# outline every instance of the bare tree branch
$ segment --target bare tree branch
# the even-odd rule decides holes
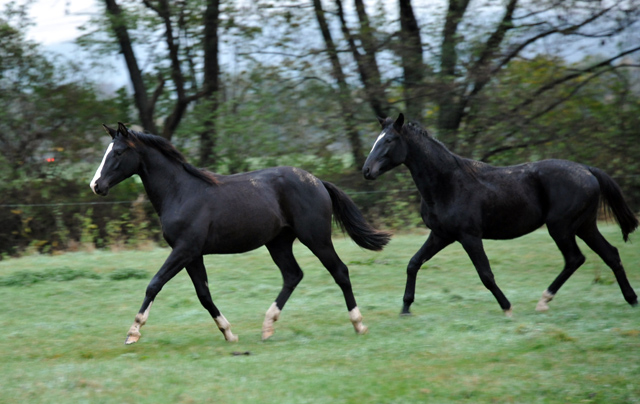
[[[636,47],[620,53],[608,59],[572,73],[552,81],[542,86],[529,97],[510,111],[510,113],[514,113],[526,106],[530,104],[542,94],[558,86],[559,85],[588,73],[592,72],[602,67],[609,65],[614,61],[627,55],[640,51],[640,46]]]
[[[138,110],[141,123],[143,128],[153,133],[158,133],[152,114],[153,108],[149,103],[146,86],[133,49],[131,39],[122,17],[122,10],[115,0],[105,0],[106,9],[111,23],[111,27],[117,38],[123,55],[125,60],[134,92],[134,100]]]

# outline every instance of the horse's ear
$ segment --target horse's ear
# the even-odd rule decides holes
[[[128,137],[129,133],[128,129],[122,122],[118,122],[118,131],[124,138]]]
[[[102,125],[106,132],[110,135],[112,139],[114,139],[118,131],[111,128],[110,129],[107,125],[103,124]]]
[[[385,118],[383,118],[379,116],[377,116],[377,119],[382,127],[384,128]]]
[[[400,113],[397,119],[394,123],[394,129],[396,129],[396,131],[401,132],[402,127],[404,123],[404,115],[401,113]]]

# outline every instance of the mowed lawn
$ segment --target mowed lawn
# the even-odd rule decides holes
[[[212,296],[240,339],[238,343],[227,343],[206,311],[200,305],[188,277],[184,271],[166,285],[155,302],[139,343],[125,347],[124,338],[142,301],[148,281],[168,255],[168,250],[69,253],[57,256],[38,255],[0,261],[0,402],[7,403],[434,403],[640,403],[640,308],[632,308],[625,302],[609,268],[580,242],[587,261],[559,292],[547,313],[534,312],[539,297],[563,267],[563,258],[544,229],[517,240],[484,243],[498,283],[513,305],[514,317],[506,319],[492,295],[482,285],[470,261],[459,245],[450,246],[425,265],[419,274],[413,317],[399,317],[407,262],[426,239],[426,231],[396,235],[383,253],[371,253],[334,233],[336,249],[350,270],[353,287],[370,333],[359,337],[352,329],[341,292],[316,258],[301,244],[294,250],[306,275],[276,323],[276,334],[267,342],[260,341],[263,316],[281,288],[281,276],[264,248],[243,255],[206,257]],[[607,239],[619,248],[630,282],[640,293],[640,234],[632,235],[632,242],[624,244],[617,226],[600,225]]]

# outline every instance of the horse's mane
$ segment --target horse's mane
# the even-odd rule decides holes
[[[189,164],[183,154],[179,151],[166,138],[155,135],[136,131],[128,129],[129,135],[133,140],[132,146],[135,147],[135,142],[138,142],[155,149],[161,152],[166,157],[181,164],[188,173],[212,185],[217,185],[219,182],[214,175],[214,174],[204,169],[201,169]]]
[[[418,123],[414,121],[411,121],[404,125],[403,126],[403,132],[408,135],[414,138],[424,138],[436,148],[440,152],[433,154],[433,157],[439,158],[443,163],[448,158],[452,159],[459,168],[475,177],[479,169],[487,164],[482,162],[462,157],[452,152],[441,142],[430,134],[428,130],[424,128]]]

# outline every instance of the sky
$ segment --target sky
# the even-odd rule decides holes
[[[76,28],[89,20],[91,14],[96,12],[98,7],[97,0],[35,0],[30,8],[30,15],[33,21],[36,25],[30,29],[27,38],[46,46],[60,43],[73,41],[81,33]],[[0,0],[0,6],[4,6],[10,0]],[[26,3],[26,0],[17,0],[16,3]]]
[[[77,59],[84,52],[73,42],[82,32],[77,28],[87,22],[99,9],[99,0],[33,0],[29,10],[33,25],[27,34],[27,39],[40,44],[47,50],[65,56]],[[103,69],[91,71],[88,75],[104,86],[105,92],[110,92],[124,85],[129,85],[124,62],[118,54],[110,58],[104,57],[105,64],[110,64]],[[0,0],[0,9],[4,7],[11,0]],[[27,2],[27,0],[15,0],[18,4]]]

